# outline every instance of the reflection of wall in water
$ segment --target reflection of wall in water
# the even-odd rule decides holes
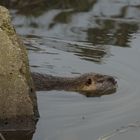
[[[100,19],[96,20],[96,21],[99,26],[98,28],[90,28],[87,30],[88,36],[88,41],[93,43],[94,45],[98,44],[102,44],[115,45],[125,47],[129,46],[129,42],[131,41],[131,35],[137,31],[138,29],[138,25],[133,23],[125,23],[117,22],[110,20],[99,20]]]
[[[20,13],[24,14],[33,15],[39,15],[48,10],[55,9],[73,9],[73,11],[88,11],[97,0],[79,0],[81,1],[77,0],[33,0],[35,1],[29,0],[16,0],[12,1],[6,0],[2,0],[0,3],[0,4],[5,6],[9,8],[14,8],[18,9]]]
[[[91,43],[94,47],[82,47],[74,45],[68,45],[68,43],[60,43],[60,48],[57,42],[57,44],[52,43],[58,48],[56,49],[61,49],[65,51],[68,50],[74,51],[75,54],[79,56],[83,59],[90,60],[96,62],[101,62],[105,56],[110,56],[109,48],[103,47],[99,47],[99,45],[112,45],[124,47],[129,47],[129,43],[131,40],[132,34],[138,31],[139,27],[138,19],[140,19],[140,1],[120,0],[115,1],[113,0],[79,0],[62,0],[33,0],[35,1],[27,0],[15,0],[16,5],[23,13],[21,14],[26,14],[27,18],[25,16],[25,21],[19,28],[25,31],[25,29],[27,34],[31,32],[39,36],[59,37],[59,39],[66,40],[81,42],[87,42]],[[34,18],[29,16],[27,14],[36,16]],[[10,6],[14,6],[14,3],[9,5]],[[133,19],[137,21],[132,22]],[[26,26],[26,20],[28,24]],[[23,26],[25,27],[22,29],[21,28]],[[51,47],[52,41],[50,45]]]

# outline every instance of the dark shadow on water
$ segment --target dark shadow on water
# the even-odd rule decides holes
[[[0,132],[0,140],[32,140],[32,139],[34,132],[28,131],[2,131],[4,132]]]
[[[18,13],[25,15],[29,15],[38,16],[49,10],[54,9],[74,9],[72,10],[76,12],[81,11],[87,11],[91,9],[93,5],[94,4],[95,4],[97,0],[81,0],[79,3],[79,0],[33,0],[35,1],[29,0],[16,0],[12,1],[6,0],[1,0],[0,3],[0,4],[5,6],[9,8],[14,8],[18,9]]]

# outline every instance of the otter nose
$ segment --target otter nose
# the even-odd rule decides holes
[[[114,84],[114,85],[117,84],[117,80],[116,82],[115,78],[111,77],[109,77],[106,79]]]

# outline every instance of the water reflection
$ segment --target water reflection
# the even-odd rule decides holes
[[[65,15],[69,15],[81,12],[85,12],[94,11],[93,15],[100,16],[105,16],[124,18],[138,18],[139,14],[140,13],[135,13],[136,11],[139,12],[140,5],[140,1],[138,0],[133,1],[127,0],[115,0],[117,1],[109,0],[79,0],[50,0],[36,0],[32,1],[28,0],[21,1],[23,0],[16,0],[12,1],[6,0],[1,0],[0,3],[0,4],[8,7],[9,8],[16,8],[20,14],[26,15],[30,16],[28,15],[38,16],[52,9],[62,9],[60,10],[68,9],[72,9],[73,12],[71,12],[67,14],[64,12],[61,13],[56,16],[61,18],[60,19],[62,20],[64,16],[64,20],[65,19]]]
[[[48,49],[46,50],[45,48],[54,48],[61,51],[74,53],[75,55],[80,57],[80,58],[88,61],[92,61],[97,63],[101,63],[103,57],[109,57],[111,54],[109,50],[110,47],[109,46],[105,46],[97,45],[99,46],[94,46],[85,42],[81,42],[65,41],[59,39],[53,38],[43,38],[43,37],[40,39],[35,37],[33,38],[31,37],[27,38],[27,35],[24,39],[24,43],[27,47],[29,51],[37,52],[38,53],[45,54],[58,55],[59,53],[52,52],[48,52]],[[41,43],[41,44],[39,43],[40,41]]]
[[[50,0],[52,1],[48,0],[49,1],[44,0],[40,0],[28,1],[30,0],[20,1],[16,0],[12,1],[5,0],[5,1],[2,0],[1,3],[1,4],[6,6],[9,7],[13,8],[17,8],[19,13],[22,14],[38,16],[47,11],[47,10],[54,9],[67,9],[72,8],[74,12],[79,11],[87,11],[92,7],[94,3],[96,3],[97,0],[81,0],[79,3],[79,0]]]
[[[117,1],[109,0],[81,0],[80,2],[77,0],[59,0],[61,1],[54,0],[47,2],[44,0],[39,1],[35,0],[34,2],[26,3],[28,1],[21,1],[19,2],[15,0],[14,2],[17,4],[18,9],[14,13],[12,10],[13,18],[13,22],[16,28],[17,32],[29,39],[30,41],[25,42],[26,45],[29,51],[40,54],[49,54],[48,50],[45,48],[53,48],[64,52],[69,52],[77,56],[82,60],[91,61],[100,64],[104,63],[105,58],[112,56],[110,48],[111,44],[115,47],[132,47],[130,43],[133,38],[133,34],[138,32],[140,25],[140,1],[136,0],[133,2],[129,0],[115,0]],[[58,51],[54,54],[52,51],[51,54],[55,55],[59,55]],[[39,66],[34,64],[34,68]],[[22,10],[22,14],[16,14],[21,12]]]
[[[89,28],[87,31],[88,35],[88,39],[90,43],[91,42],[95,45],[99,44],[103,44],[114,45],[122,47],[130,47],[129,44],[130,41],[133,33],[137,32],[139,28],[138,24],[134,23],[124,23],[116,22],[112,20],[99,20],[99,19],[95,21],[97,23],[99,27],[97,28]]]
[[[81,28],[70,29],[67,35],[69,39],[70,30],[71,31],[75,34],[81,35],[80,34],[82,33],[79,32],[83,32],[87,35],[85,42],[82,42],[78,40],[77,41],[73,41],[65,40],[58,38],[54,37],[50,37],[27,35],[26,37],[30,38],[28,39],[26,38],[25,44],[27,45],[29,50],[37,51],[42,53],[46,53],[47,54],[43,48],[42,44],[43,45],[47,47],[51,47],[60,50],[67,52],[71,52],[78,56],[82,59],[89,61],[92,61],[98,63],[102,63],[103,58],[111,56],[110,50],[108,45],[112,45],[120,47],[130,47],[130,42],[132,38],[133,33],[137,32],[139,29],[139,24],[132,22],[132,23],[116,21],[112,20],[108,20],[96,19],[95,21],[98,26],[92,28],[88,28],[84,30]],[[52,31],[53,33],[53,28]],[[91,42],[89,43],[86,42]]]
[[[85,48],[81,48],[80,54],[78,51],[76,54],[76,55],[80,56],[80,58],[88,61],[92,61],[97,63],[101,63],[102,62],[102,58],[108,55],[109,57],[109,52],[106,51],[108,50],[104,50],[106,49],[101,47],[97,49],[92,48],[94,49]]]

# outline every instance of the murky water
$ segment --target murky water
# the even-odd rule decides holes
[[[16,27],[17,32],[25,37],[28,37],[32,45],[28,46],[31,70],[54,75],[65,76],[72,76],[88,72],[98,72],[110,75],[115,75],[118,79],[118,89],[115,94],[103,96],[99,98],[87,98],[77,93],[61,91],[41,92],[38,93],[38,102],[40,114],[40,119],[37,125],[37,129],[33,137],[33,140],[100,140],[114,140],[119,139],[128,140],[130,136],[135,140],[139,139],[140,125],[140,84],[140,66],[139,62],[140,58],[140,0],[135,0],[81,0],[81,3],[74,1],[70,3],[69,1],[63,1],[63,7],[62,2],[58,2],[54,5],[50,3],[50,8],[43,12],[38,16],[25,16],[19,14],[13,17],[13,22]],[[11,12],[15,15],[15,11]]]

